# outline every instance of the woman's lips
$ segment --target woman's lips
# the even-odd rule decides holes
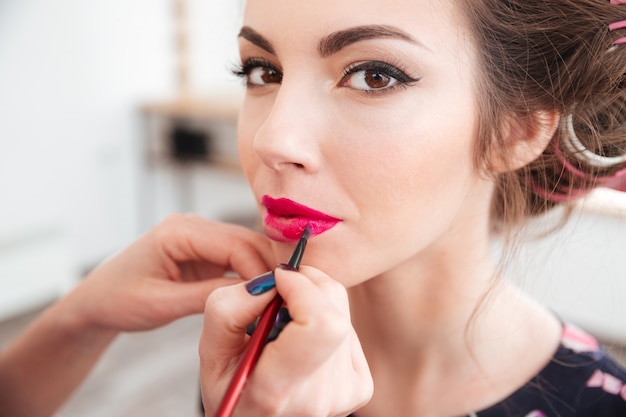
[[[264,220],[264,228],[266,233],[271,239],[286,242],[291,242],[299,239],[308,224],[312,236],[318,235],[330,229],[341,220],[293,201],[285,198],[274,199],[266,195],[264,195],[261,202],[267,208]]]

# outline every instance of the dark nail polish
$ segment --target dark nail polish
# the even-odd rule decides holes
[[[270,290],[275,287],[275,280],[273,270],[265,273],[258,276],[246,283],[245,287],[248,292],[253,295],[259,295],[264,293]]]
[[[284,329],[284,328],[292,319],[287,308],[285,307],[281,307],[281,308],[275,322],[274,327],[276,330],[277,328],[277,334]]]
[[[289,265],[284,263],[281,263],[277,265],[277,269],[279,269],[291,271],[297,271],[295,268]]]
[[[268,336],[267,341],[268,342],[275,340],[284,328],[292,319],[287,308],[282,306],[278,314],[275,322]],[[246,329],[246,333],[251,336],[258,324],[259,320],[258,318],[254,322],[249,324]]]

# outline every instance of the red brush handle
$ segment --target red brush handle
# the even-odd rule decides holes
[[[281,296],[277,294],[263,312],[243,354],[242,358],[217,412],[214,417],[231,417],[247,381],[264,347],[268,336],[272,329],[283,303]]]

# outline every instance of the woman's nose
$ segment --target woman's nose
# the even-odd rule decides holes
[[[320,134],[322,130],[323,120],[322,112],[318,102],[307,96],[303,89],[288,89],[284,84],[278,93],[266,118],[256,133],[254,140],[254,150],[264,164],[272,170],[282,171],[296,169],[302,172],[309,173],[316,172],[320,166]]]

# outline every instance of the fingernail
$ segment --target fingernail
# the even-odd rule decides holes
[[[248,292],[252,295],[259,295],[264,293],[270,290],[275,287],[275,279],[273,271],[269,271],[254,278],[246,283],[245,287]]]
[[[287,308],[282,306],[277,316],[274,324],[268,336],[266,341],[269,342],[275,340],[285,327],[292,319]],[[246,329],[246,333],[249,335],[252,335],[258,324],[259,319],[257,318],[254,322],[249,324]]]
[[[281,307],[275,321],[274,327],[281,331],[292,319],[287,308],[285,307]]]
[[[274,341],[279,335],[285,327],[292,319],[286,307],[282,307],[279,311],[279,313],[276,318],[275,322],[268,336],[267,341],[268,342]]]
[[[291,271],[297,271],[296,269],[289,265],[284,263],[280,263],[277,265],[277,269],[279,269]]]

